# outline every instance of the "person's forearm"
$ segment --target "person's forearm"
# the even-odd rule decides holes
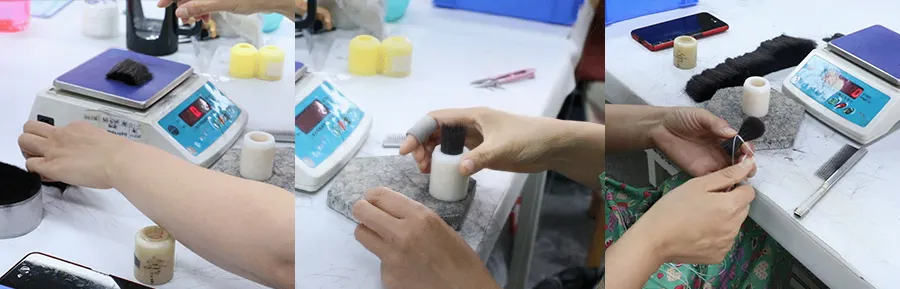
[[[131,143],[116,156],[108,172],[112,186],[120,192],[144,214],[169,232],[182,244],[208,261],[228,271],[270,287],[283,288],[294,288],[294,197],[292,193],[268,184],[246,180],[210,170],[189,163],[161,150],[143,144]]]
[[[669,110],[669,108],[644,105],[613,105],[607,104],[606,107],[605,121],[607,125],[607,152],[612,153],[627,151],[634,151],[652,148],[654,144],[651,138],[651,131],[659,126],[661,122]]]
[[[605,170],[605,125],[573,121],[560,121],[559,130],[563,132],[561,139],[562,145],[555,145],[554,159],[551,169],[558,172],[575,181],[594,189],[600,188],[599,175]]]
[[[642,235],[639,227],[634,227],[627,231],[620,239],[607,249],[605,260],[605,283],[607,289],[638,289],[643,287],[653,273],[659,269],[663,262],[655,253],[651,244],[652,238]]]

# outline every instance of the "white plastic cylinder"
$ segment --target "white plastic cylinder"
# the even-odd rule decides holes
[[[440,151],[440,145],[433,150],[431,168],[429,187],[429,194],[433,197],[439,200],[449,202],[459,201],[465,199],[467,195],[468,185],[468,177],[464,175],[460,172],[462,157],[468,150],[464,148],[463,153],[456,155],[449,155],[445,154]]]
[[[762,77],[754,76],[746,79],[743,86],[742,109],[745,115],[756,117],[762,117],[767,115],[769,109],[771,93],[771,86],[768,80]]]
[[[276,81],[281,79],[283,74],[285,59],[285,52],[280,47],[272,45],[268,45],[260,48],[258,51],[258,69],[256,75],[256,77],[263,80]]]
[[[240,174],[243,178],[260,181],[268,180],[273,175],[275,152],[275,140],[274,136],[268,133],[260,131],[253,131],[244,135],[242,143],[242,147],[240,163]]]
[[[142,283],[149,285],[160,285],[168,282],[174,277],[175,257],[175,241],[173,237],[163,229],[157,226],[149,226],[140,230],[135,237],[134,260],[134,275],[135,279]]]
[[[119,10],[116,1],[112,0],[87,0],[83,2],[82,13],[82,34],[88,37],[101,39],[110,38],[118,37],[120,27],[119,20]]]
[[[695,68],[697,63],[698,46],[698,42],[694,37],[688,36],[680,36],[674,39],[673,49],[674,65],[678,68],[687,70]]]

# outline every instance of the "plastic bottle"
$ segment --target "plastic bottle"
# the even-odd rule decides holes
[[[30,0],[0,0],[0,32],[18,32],[26,29],[30,20]]]

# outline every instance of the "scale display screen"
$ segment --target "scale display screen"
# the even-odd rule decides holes
[[[296,115],[295,120],[295,126],[301,131],[305,134],[309,134],[329,113],[329,109],[325,106],[318,100],[314,100],[311,104],[306,107],[302,112]]]
[[[813,56],[795,75],[791,80],[792,85],[814,100],[839,116],[861,127],[866,127],[880,112],[890,100],[890,97],[818,56]]]
[[[194,126],[206,113],[210,111],[210,105],[202,98],[197,98],[197,100],[192,103],[185,109],[179,113],[179,117],[187,124],[190,126]]]
[[[295,106],[295,154],[299,160],[311,168],[316,168],[331,156],[353,133],[363,120],[365,114],[353,103],[337,90],[329,82],[324,81]]]

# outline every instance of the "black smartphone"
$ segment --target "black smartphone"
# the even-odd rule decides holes
[[[55,289],[72,288],[95,289],[152,289],[152,288],[115,276],[95,271],[87,267],[42,253],[32,252],[27,255],[0,278],[0,288],[7,289],[3,286],[14,289]]]
[[[697,39],[721,33],[727,31],[729,28],[728,24],[714,16],[706,12],[695,14],[636,29],[631,32],[632,38],[651,51],[657,51],[672,47],[674,39],[680,36],[692,36]]]

